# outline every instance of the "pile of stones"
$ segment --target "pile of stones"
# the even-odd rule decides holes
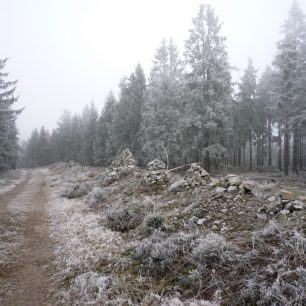
[[[232,193],[234,193],[239,192],[243,194],[246,193],[250,193],[254,190],[254,186],[251,183],[247,182],[243,183],[240,177],[236,175],[230,174],[225,177],[220,178],[220,179],[212,185],[217,188],[215,188],[215,193],[217,194],[221,194],[225,192]]]
[[[184,184],[186,189],[194,188],[198,186],[206,185],[210,183],[210,174],[199,165],[196,163],[192,163],[189,169],[187,170],[186,175],[184,180]]]
[[[108,183],[111,183],[126,175],[127,175],[132,172],[136,169],[136,163],[137,163],[133,156],[133,155],[129,149],[127,148],[128,149],[124,149],[117,159],[113,161],[110,168],[110,172],[108,176]]]
[[[145,174],[144,176],[144,180],[148,185],[155,186],[165,187],[169,184],[170,178],[168,171],[167,171],[165,163],[159,160],[155,159],[149,163],[147,167],[148,169]]]
[[[136,166],[136,161],[133,156],[133,155],[129,149],[127,148],[128,149],[124,149],[118,158],[112,162],[111,168],[112,166],[113,170],[116,170],[117,168],[126,167],[132,169],[134,169]]]
[[[274,215],[279,213],[283,215],[287,215],[295,211],[300,211],[304,209],[305,207],[304,203],[295,199],[293,193],[289,191],[285,190],[281,190],[280,193],[272,196],[270,196],[266,199],[267,203],[267,204],[259,208],[257,216],[260,219],[266,219],[268,214],[269,215]]]

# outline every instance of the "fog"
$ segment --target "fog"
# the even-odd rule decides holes
[[[27,138],[35,127],[45,126],[49,129],[54,128],[61,112],[65,109],[69,109],[73,112],[80,112],[84,106],[93,100],[100,111],[105,97],[110,89],[117,92],[118,84],[123,75],[129,75],[139,62],[148,76],[154,54],[163,37],[173,37],[182,55],[185,41],[192,24],[192,18],[197,14],[199,3],[211,3],[223,25],[222,31],[227,38],[227,44],[231,65],[238,69],[232,74],[235,81],[239,80],[242,70],[246,68],[248,57],[254,58],[254,64],[260,71],[272,61],[276,50],[275,43],[279,40],[281,26],[286,17],[292,2],[291,0],[230,0],[216,0],[208,1],[186,0],[125,1],[81,0],[29,0],[25,1],[17,0],[4,1],[0,0],[0,31],[1,41],[0,58],[10,57],[6,69],[10,74],[9,79],[18,79],[17,93],[20,97],[17,107],[26,107],[17,121],[21,139]],[[306,2],[298,1],[302,10],[306,12]]]

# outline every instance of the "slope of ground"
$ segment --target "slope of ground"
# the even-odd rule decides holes
[[[55,165],[52,169],[49,181],[51,205],[50,210],[52,235],[55,245],[57,265],[61,268],[57,276],[60,292],[59,303],[63,305],[274,305],[305,305],[306,264],[305,259],[306,244],[305,235],[305,209],[271,212],[257,214],[264,204],[268,206],[271,196],[277,197],[280,190],[267,188],[269,180],[257,183],[257,192],[243,194],[238,191],[230,192],[225,190],[221,192],[211,184],[191,187],[180,183],[181,177],[169,172],[171,188],[162,172],[154,172],[162,181],[161,185],[148,183],[148,173],[136,167],[121,167],[105,169],[82,167],[72,163]]]
[[[138,169],[129,152],[125,152],[124,165],[118,160],[109,169],[83,167],[74,163],[53,165],[50,170],[36,169],[2,175],[2,192],[0,202],[0,305],[42,306],[47,305],[197,306],[226,305],[305,305],[306,267],[305,211],[303,182],[297,177],[297,185],[291,177],[287,184],[283,179],[262,175],[247,174],[248,179],[234,175],[214,179],[209,183],[208,174],[197,165],[192,165],[188,171],[180,175],[166,170],[160,161],[151,162],[149,169]],[[290,191],[280,190],[286,187]]]

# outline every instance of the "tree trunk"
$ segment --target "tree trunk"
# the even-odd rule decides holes
[[[260,147],[261,149],[260,141],[260,137],[257,136],[256,139],[256,166],[259,167],[260,165]]]
[[[269,115],[268,120],[268,166],[271,167],[272,167],[272,128],[271,119]]]
[[[243,145],[243,167],[245,167],[246,163],[246,142],[244,142]]]
[[[285,126],[284,137],[284,171],[285,175],[288,175],[289,173],[289,169],[290,151],[290,141],[289,130],[289,126],[287,122],[286,122]]]
[[[302,170],[303,168],[304,161],[304,157],[303,146],[304,146],[303,141],[303,136],[300,136],[300,141],[299,148],[300,146],[299,155],[299,169]]]
[[[233,151],[233,166],[236,167],[237,166],[237,162],[236,155],[237,157],[236,152],[236,148],[234,148]]]
[[[239,146],[238,151],[238,166],[241,167],[241,146]]]
[[[249,145],[250,149],[249,158],[249,169],[252,171],[253,168],[252,163],[253,156],[252,155],[253,151],[252,153],[252,131],[249,136]]]
[[[293,134],[293,148],[292,165],[292,172],[296,174],[300,173],[299,172],[298,166],[299,152],[299,141],[298,130],[299,129],[295,128]]]
[[[281,172],[282,170],[282,141],[281,128],[281,124],[282,123],[278,122],[278,167]]]
[[[263,168],[264,164],[265,154],[264,145],[265,141],[263,133],[261,136],[261,165]]]
[[[205,168],[207,172],[209,172],[210,174],[211,168],[211,164],[210,155],[208,151],[206,154],[206,168]]]

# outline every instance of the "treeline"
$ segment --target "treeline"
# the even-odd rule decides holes
[[[18,143],[18,134],[16,126],[16,121],[17,117],[21,112],[21,110],[14,110],[12,105],[16,102],[18,97],[14,96],[17,81],[7,81],[8,73],[4,71],[7,59],[2,59],[0,62],[0,171],[1,171],[16,167],[18,151],[19,148]]]
[[[180,58],[175,44],[171,39],[162,41],[161,46],[157,49],[150,74],[147,79],[141,66],[137,65],[135,71],[128,77],[124,77],[120,83],[118,99],[112,91],[107,97],[100,115],[93,104],[86,107],[81,115],[71,115],[66,111],[58,122],[58,127],[50,134],[43,127],[39,133],[36,129],[25,146],[22,164],[30,167],[46,165],[53,162],[74,160],[87,165],[107,165],[123,148],[128,147],[136,156],[139,162],[143,164],[156,157],[165,158],[166,151],[169,157],[170,167],[199,161],[207,170],[218,169],[224,165],[251,168],[277,167],[288,175],[290,168],[297,174],[305,165],[304,143],[306,114],[306,22],[302,11],[294,1],[288,16],[282,27],[282,39],[277,44],[277,52],[273,61],[259,78],[251,58],[238,84],[233,84],[231,78],[231,68],[225,43],[226,39],[220,33],[221,25],[213,9],[209,6],[202,5],[193,21],[193,27],[185,44],[184,56]]]

